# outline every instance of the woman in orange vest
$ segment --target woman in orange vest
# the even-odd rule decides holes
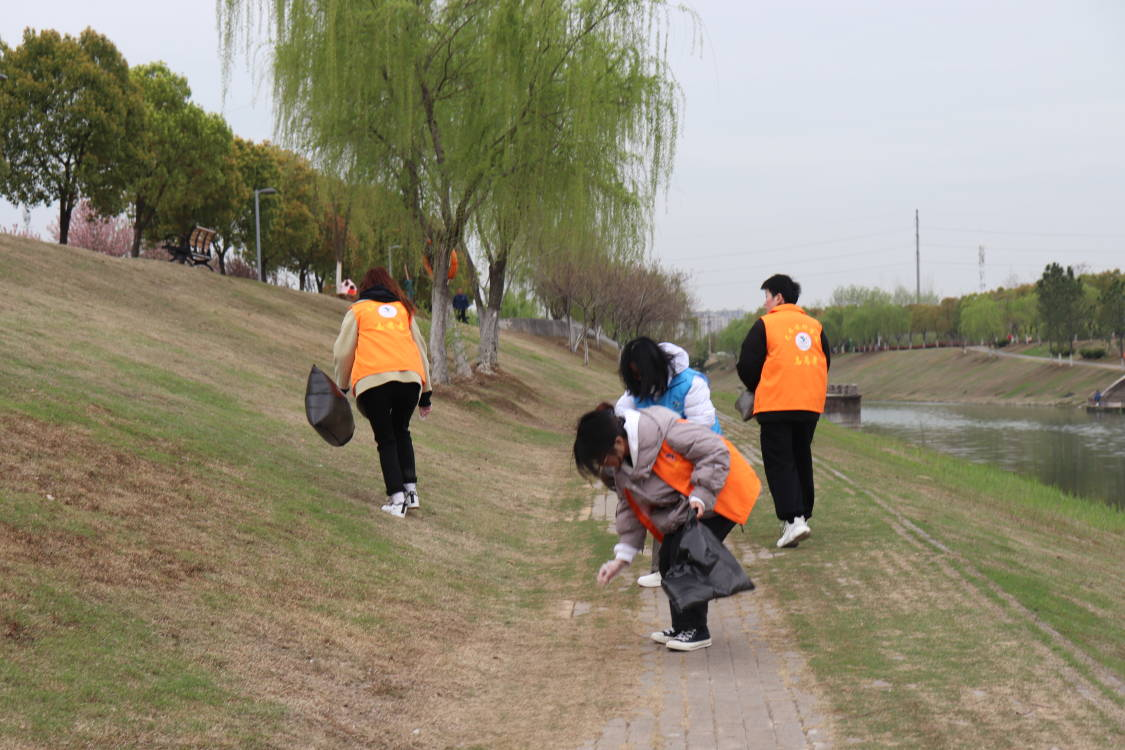
[[[374,267],[367,272],[360,285],[358,298],[345,315],[334,349],[336,379],[345,393],[349,388],[354,392],[359,411],[370,421],[377,445],[387,498],[381,510],[400,518],[405,517],[407,508],[419,508],[415,459],[409,425],[416,405],[423,419],[431,412],[431,387],[425,342],[415,322],[415,306],[383,267]]]
[[[760,483],[751,466],[726,439],[704,426],[683,420],[678,414],[659,405],[615,415],[612,405],[605,403],[580,418],[573,450],[575,462],[580,472],[603,480],[617,491],[618,499],[615,523],[620,542],[614,547],[615,558],[603,564],[596,578],[602,586],[627,567],[644,544],[647,531],[663,542],[659,553],[659,570],[665,575],[679,546],[678,537],[692,514],[722,541],[736,524],[744,524],[760,492]],[[680,611],[671,609],[672,627],[651,634],[651,639],[675,651],[691,651],[712,645],[707,623],[707,603]]]

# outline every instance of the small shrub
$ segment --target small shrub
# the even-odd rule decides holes
[[[257,279],[257,270],[241,258],[237,256],[228,256],[224,263],[226,275],[240,278]]]
[[[1102,359],[1106,354],[1106,349],[1102,347],[1083,348],[1079,350],[1080,356],[1084,359]]]

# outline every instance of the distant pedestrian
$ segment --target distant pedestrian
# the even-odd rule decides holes
[[[608,476],[618,495],[615,526],[620,541],[614,548],[614,558],[600,566],[596,581],[603,586],[628,565],[643,546],[647,531],[664,538],[660,556],[660,572],[666,573],[679,546],[678,539],[690,517],[697,517],[721,542],[736,524],[744,524],[760,492],[760,483],[751,466],[721,436],[707,428],[681,419],[677,413],[659,406],[617,414],[607,402],[582,416],[578,422],[573,450],[576,466],[580,472],[596,478]],[[690,651],[708,647],[712,643],[707,621],[708,603],[680,610],[671,607],[671,628],[650,634],[651,639],[674,651]]]
[[[668,341],[659,344],[647,337],[638,337],[628,342],[622,347],[619,363],[619,375],[626,389],[613,408],[620,417],[631,409],[640,409],[655,405],[663,406],[675,412],[684,419],[708,427],[718,434],[722,434],[706,376],[690,367],[688,353],[682,348]],[[643,587],[658,587],[662,584],[659,569],[659,543],[654,536],[650,573],[639,577],[636,582]]]
[[[808,522],[813,515],[814,488],[811,446],[819,416],[824,410],[830,361],[830,346],[821,324],[796,304],[801,287],[787,275],[773,275],[763,283],[765,313],[751,328],[743,342],[737,367],[738,374],[748,390],[754,393],[754,414],[760,425],[760,442],[766,478],[782,528],[776,547],[794,547],[812,534]]]
[[[407,509],[419,507],[415,458],[409,426],[416,405],[423,419],[431,412],[431,387],[425,343],[416,322],[414,305],[383,267],[374,267],[367,272],[359,286],[358,301],[351,306],[345,316],[334,349],[336,380],[345,392],[350,388],[355,395],[358,409],[370,421],[377,446],[386,494],[383,511],[400,518],[405,517]]]
[[[1095,406],[1100,406],[1102,399],[1102,394],[1099,388],[1095,392],[1093,396],[1093,401]]]
[[[410,274],[409,269],[405,263],[403,264],[404,276],[401,285],[407,299],[413,302],[415,295],[415,283]]]
[[[469,323],[467,316],[467,310],[470,305],[469,297],[460,290],[453,298],[452,305],[455,311],[455,317],[458,322]]]

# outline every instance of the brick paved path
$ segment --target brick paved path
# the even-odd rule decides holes
[[[634,715],[612,718],[598,738],[583,745],[582,750],[643,750],[654,748],[691,750],[829,748],[830,731],[811,694],[801,687],[810,681],[800,656],[771,640],[768,634],[776,630],[775,618],[758,592],[749,592],[711,603],[709,620],[714,646],[700,651],[678,654],[646,639],[649,632],[668,626],[667,600],[661,589],[634,588],[643,603],[638,619],[636,648],[643,653],[644,672],[640,679],[644,707]],[[744,540],[734,540],[753,579],[754,560],[771,555],[769,550],[754,547]],[[611,520],[616,497],[597,494],[590,514],[595,518]],[[635,579],[637,572],[647,571],[647,558],[641,558],[623,574]]]

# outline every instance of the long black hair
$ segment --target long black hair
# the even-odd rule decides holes
[[[636,399],[658,399],[667,389],[669,381],[673,375],[673,357],[664,352],[653,340],[647,337],[638,337],[626,343],[621,351],[619,366],[619,374],[626,389]]]
[[[602,462],[614,449],[616,437],[626,437],[623,420],[614,413],[612,405],[603,402],[594,410],[582,415],[578,420],[573,450],[576,467],[580,473],[595,478],[599,476]]]

